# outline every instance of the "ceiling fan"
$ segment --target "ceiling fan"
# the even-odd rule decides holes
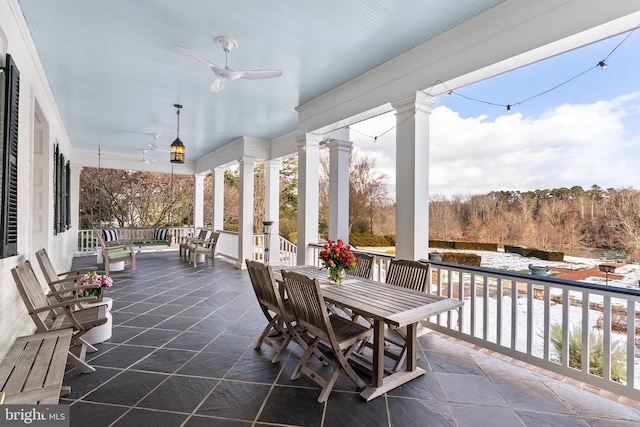
[[[238,44],[235,39],[225,36],[219,36],[214,39],[221,47],[225,53],[225,67],[223,68],[218,66],[196,53],[179,45],[175,45],[180,51],[206,64],[216,74],[216,78],[211,87],[211,92],[219,92],[229,82],[238,79],[265,79],[278,77],[282,75],[282,70],[233,70],[228,67],[227,57],[229,52],[235,48]]]
[[[160,161],[160,159],[147,159],[146,156],[146,152],[149,151],[153,151],[150,149],[134,149],[142,152],[142,158],[139,162],[144,164],[148,164],[155,163]]]

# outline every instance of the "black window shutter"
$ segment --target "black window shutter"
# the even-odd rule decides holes
[[[54,148],[54,158],[53,169],[54,175],[53,180],[54,184],[53,191],[54,210],[54,214],[53,229],[54,235],[57,235],[58,231],[59,217],[59,155],[59,146],[57,143]]]
[[[6,55],[6,65],[4,72],[6,79],[4,83],[5,87],[4,105],[2,153],[2,207],[0,227],[1,251],[0,256],[4,258],[17,255],[18,225],[18,125],[20,78],[19,72],[10,55]]]
[[[66,177],[65,184],[65,188],[66,192],[65,197],[65,205],[66,207],[65,212],[65,229],[68,230],[71,228],[71,209],[70,196],[71,180],[71,176],[70,161],[67,161],[65,167],[65,173]]]

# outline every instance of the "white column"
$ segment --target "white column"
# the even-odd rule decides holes
[[[212,222],[212,230],[223,230],[224,224],[224,168],[215,168],[212,175],[213,181],[213,195]]]
[[[428,247],[429,161],[429,123],[430,109],[435,102],[434,98],[418,91],[415,97],[392,103],[396,111],[396,257],[400,259],[408,259],[415,260],[427,257]]]
[[[82,167],[71,161],[70,166],[71,177],[70,178],[71,188],[69,189],[70,193],[70,214],[71,232],[77,234],[77,230],[79,230],[79,210],[80,188],[80,175]],[[78,250],[77,244],[79,239],[73,239],[76,253]],[[39,247],[48,247],[44,244]]]
[[[193,216],[193,223],[194,227],[198,228],[202,228],[204,223],[204,181],[205,175],[199,174],[194,176],[194,193]]]
[[[298,210],[297,233],[297,265],[313,264],[312,253],[307,246],[311,243],[317,243],[318,239],[318,223],[319,219],[318,208],[319,191],[318,187],[319,183],[319,144],[322,137],[306,133],[297,139],[298,145]]]
[[[352,142],[349,141],[349,131],[346,129],[342,129],[333,133],[332,138],[328,142],[330,157],[329,186],[329,239],[335,241],[340,238],[345,242],[349,242],[349,158],[352,146]]]
[[[264,160],[265,176],[265,221],[273,221],[271,233],[271,238],[269,243],[270,253],[270,264],[278,265],[280,260],[279,255],[279,198],[280,194],[279,187],[279,175],[282,161],[278,159],[276,160]]]
[[[240,186],[239,191],[240,195],[239,206],[239,237],[238,260],[236,267],[241,269],[246,268],[245,259],[253,260],[253,227],[254,183],[254,177],[255,159],[251,157],[243,157],[239,160],[240,170],[239,168]]]

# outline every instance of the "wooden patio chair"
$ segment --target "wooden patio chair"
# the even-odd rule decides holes
[[[181,259],[187,261],[188,255],[188,249],[189,245],[195,242],[203,242],[208,236],[210,230],[202,228],[196,236],[184,236],[181,241],[179,245],[179,255]]]
[[[386,283],[423,292],[428,288],[429,280],[429,264],[411,260],[391,259],[386,276]],[[396,361],[392,370],[396,371],[400,368],[406,359],[407,351],[406,345],[407,331],[405,326],[401,328],[390,328],[391,333],[385,335],[385,340],[390,343],[397,346],[401,349],[399,354],[395,354],[391,352],[386,354]]]
[[[207,265],[209,260],[211,260],[211,264],[214,265],[215,256],[215,252],[217,243],[220,233],[218,232],[212,232],[210,237],[201,242],[194,242],[188,245],[189,262],[192,262],[194,267],[197,267],[197,259],[198,255],[205,255],[205,265]]]
[[[103,237],[101,231],[94,229],[94,237],[98,240],[102,253],[103,257],[105,274],[109,275],[110,264],[121,261],[130,262],[132,272],[136,270],[136,265],[135,252],[132,245],[119,242],[106,242]]]
[[[348,274],[368,279],[372,279],[373,275],[373,266],[374,256],[369,254],[364,253],[360,253],[354,252],[353,254],[355,258],[359,260],[356,265],[354,271],[348,271]]]
[[[265,327],[255,343],[254,349],[259,349],[263,343],[268,345],[274,349],[276,353],[272,359],[272,363],[276,363],[280,361],[282,354],[287,347],[290,341],[296,336],[296,332],[291,325],[294,321],[292,313],[285,308],[285,304],[283,298],[273,275],[271,267],[258,262],[246,259],[245,261],[253,288],[259,303],[260,307],[268,321],[268,323]],[[274,330],[281,335],[284,340],[280,345],[268,335]]]
[[[62,301],[69,298],[76,298],[78,294],[66,295],[64,293],[58,292],[67,289],[71,291],[79,291],[78,287],[74,287],[75,281],[79,279],[86,273],[98,270],[96,266],[87,267],[68,271],[60,273],[57,273],[54,266],[44,247],[36,252],[36,257],[50,290],[57,301]],[[88,286],[90,287],[98,287],[97,286]],[[84,289],[89,287],[84,287]]]
[[[92,303],[96,301],[96,297],[81,297],[76,299],[53,302],[47,297],[59,293],[70,294],[75,289],[67,289],[46,295],[33,270],[31,263],[27,260],[19,264],[11,270],[14,279],[29,315],[35,323],[37,332],[43,332],[73,328],[73,343],[80,346],[80,351],[78,357],[69,350],[68,355],[68,362],[79,369],[82,373],[95,372],[94,368],[85,361],[87,352],[94,352],[98,350],[81,337],[93,328],[107,322],[106,305],[95,306],[90,308],[73,310],[73,306],[78,303]],[[63,309],[61,313],[57,311]]]
[[[317,401],[321,403],[326,401],[342,368],[354,383],[361,389],[366,385],[349,364],[348,359],[356,347],[361,341],[369,339],[372,335],[373,330],[349,319],[335,314],[329,314],[327,307],[322,296],[320,287],[317,281],[299,273],[283,271],[283,280],[296,322],[298,330],[306,332],[313,337],[291,376],[292,380],[298,379],[302,372],[323,388]],[[330,361],[331,371],[326,377],[322,377],[319,372],[312,370],[307,364],[314,350],[318,352],[318,346],[321,342],[328,346],[334,353],[335,359]]]

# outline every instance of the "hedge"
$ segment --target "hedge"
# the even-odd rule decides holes
[[[429,240],[429,247],[434,248],[454,249],[459,250],[471,250],[492,251],[496,252],[498,249],[498,243],[467,242],[455,241]]]
[[[555,251],[546,251],[533,248],[528,248],[508,245],[504,245],[504,249],[506,253],[515,253],[520,255],[524,257],[534,257],[542,260],[553,261],[564,261],[564,253]]]
[[[349,238],[349,244],[350,244],[356,247],[386,247],[395,245],[395,236],[374,235],[367,233],[350,233]]]
[[[465,253],[449,252],[445,252],[444,251],[442,261],[445,262],[466,265],[475,266],[480,267],[481,261],[481,256],[475,254]]]

